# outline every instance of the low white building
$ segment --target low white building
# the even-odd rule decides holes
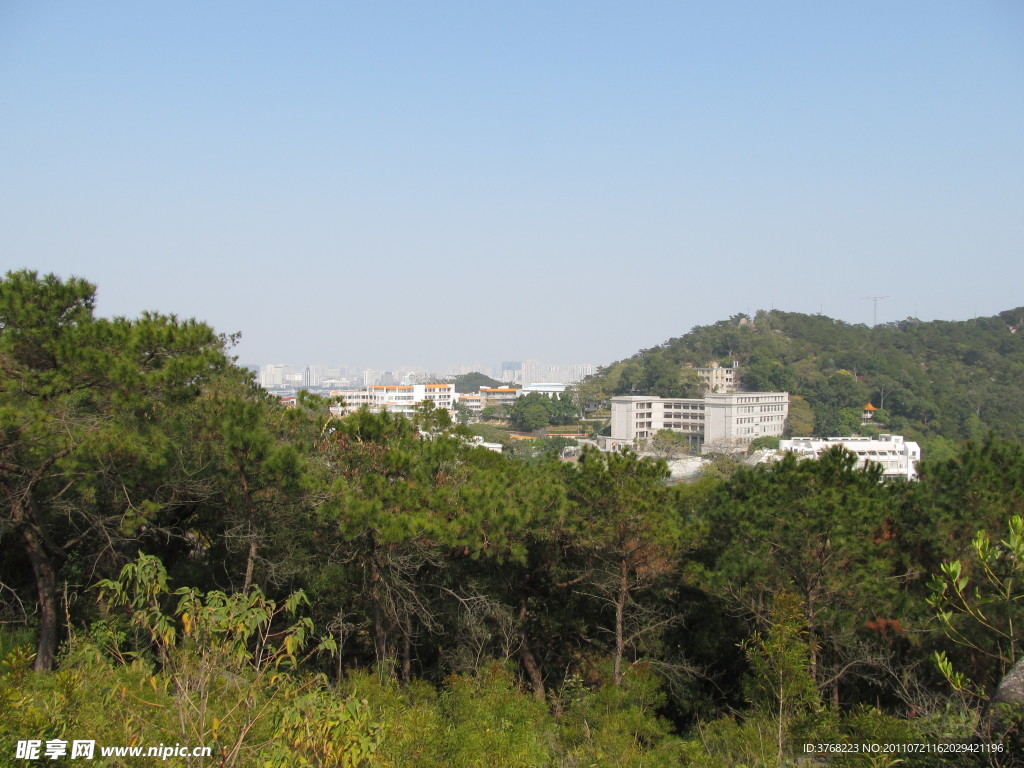
[[[822,453],[838,445],[858,454],[858,467],[864,467],[870,462],[881,465],[884,478],[903,478],[909,480],[916,480],[918,476],[916,467],[921,458],[921,449],[917,443],[905,441],[902,435],[882,434],[877,437],[834,437],[824,438],[798,437],[780,441],[779,451],[789,451],[802,458],[816,458]]]
[[[523,386],[518,392],[516,396],[521,397],[534,392],[545,395],[552,398],[565,392],[567,385],[563,383],[534,383]]]
[[[652,437],[661,429],[694,436],[694,442],[710,449],[731,449],[743,446],[762,436],[781,436],[788,416],[788,392],[744,392],[740,393],[708,393],[702,398],[662,398],[650,396],[620,396],[611,398],[611,438],[617,442],[635,443]]]
[[[503,453],[504,447],[501,443],[488,442],[484,440],[484,438],[480,436],[473,436],[469,441],[471,445],[481,447],[496,453]]]

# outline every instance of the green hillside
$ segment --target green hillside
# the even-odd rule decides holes
[[[981,437],[990,431],[1019,440],[1024,438],[1024,338],[1019,331],[1024,325],[1024,306],[995,316],[955,322],[906,320],[872,328],[848,324],[825,316],[762,310],[753,318],[741,314],[709,326],[698,326],[685,335],[610,365],[581,387],[586,398],[636,393],[670,396],[698,396],[701,384],[689,366],[703,366],[715,360],[726,365],[738,359],[745,389],[785,391],[804,399],[810,408],[795,400],[790,427],[793,434],[838,435],[860,430],[861,408],[869,401],[880,409],[877,429],[903,433],[924,442],[934,452],[945,454],[964,439]]]

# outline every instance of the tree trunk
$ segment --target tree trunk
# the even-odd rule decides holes
[[[622,663],[624,655],[624,616],[629,593],[629,568],[627,560],[623,558],[620,562],[620,577],[618,594],[615,605],[615,639],[614,676],[615,685],[620,687],[622,680]]]
[[[241,590],[243,594],[247,593],[251,585],[254,572],[254,568],[257,551],[257,546],[255,538],[250,538],[250,540],[243,585]]]
[[[370,581],[369,594],[374,631],[374,638],[375,650],[378,664],[383,664],[388,660],[387,637],[387,631],[380,596],[380,584],[381,578],[375,553],[370,556]]]
[[[404,686],[408,686],[411,680],[411,642],[408,631],[403,633],[402,662],[401,668],[402,682]]]
[[[810,660],[810,674],[816,688],[824,694],[823,687],[820,679],[822,675],[821,664],[821,647],[816,640],[817,636],[816,629],[816,602],[813,596],[805,593],[804,600],[805,624],[811,649]]]
[[[542,675],[531,648],[526,627],[528,617],[527,602],[525,597],[521,597],[519,601],[519,619],[520,653],[521,661],[534,693],[535,698],[541,701],[547,699]]]
[[[247,531],[249,543],[244,580],[242,590],[243,594],[249,591],[252,581],[257,551],[257,542],[254,530],[256,514],[255,506],[250,489],[247,476],[242,465],[243,457],[236,452],[234,457],[238,463],[238,472],[247,507]]]
[[[50,558],[47,554],[38,531],[30,524],[22,524],[21,535],[32,566],[37,588],[40,611],[40,619],[35,666],[36,671],[45,671],[52,668],[55,658],[58,625],[57,606],[57,592],[55,571]]]
[[[343,677],[343,652],[345,639],[344,622],[344,616],[342,616],[341,622],[341,626],[338,631],[338,636],[336,656],[336,676],[335,681],[337,685],[340,685]]]
[[[35,666],[36,671],[46,671],[52,668],[55,659],[58,627],[56,574],[52,559],[46,550],[41,532],[36,524],[31,498],[28,492],[19,497],[5,483],[4,490],[11,505],[12,520],[23,541],[25,552],[30,560],[36,585],[40,611],[40,619]]]

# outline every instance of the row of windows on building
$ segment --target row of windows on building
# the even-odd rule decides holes
[[[753,417],[739,417],[736,419],[736,423],[757,423],[781,421],[785,420],[783,415],[766,415],[765,416]]]
[[[656,405],[661,405],[666,410],[694,410],[705,411],[705,405],[677,403],[659,403]],[[635,403],[634,408],[638,410],[643,410],[652,409],[656,404],[647,401],[646,403]]]
[[[702,414],[666,414],[664,418],[681,419],[686,419],[690,421],[704,421],[706,415]],[[638,426],[642,420],[653,418],[651,413],[647,413],[645,414],[637,414],[636,417]]]

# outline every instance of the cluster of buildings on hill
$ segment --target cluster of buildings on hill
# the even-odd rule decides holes
[[[715,363],[694,369],[708,390],[700,398],[670,398],[647,395],[624,395],[611,398],[611,434],[597,438],[597,446],[603,450],[617,450],[627,447],[641,447],[662,430],[684,435],[693,451],[733,451],[746,448],[759,437],[782,437],[789,412],[789,394],[785,392],[749,392],[740,390],[740,368],[735,361],[729,367]],[[343,403],[332,409],[340,416],[365,406],[372,410],[411,415],[424,401],[453,413],[457,403],[461,403],[473,414],[479,414],[491,406],[509,406],[518,398],[534,392],[552,397],[562,394],[567,386],[561,382],[533,383],[514,386],[480,387],[477,393],[459,394],[452,383],[388,383],[370,383],[360,390],[332,390],[328,394],[342,398]],[[802,457],[814,457],[839,444],[856,453],[861,465],[872,462],[881,466],[886,477],[917,478],[916,466],[921,457],[920,447],[898,435],[883,434],[873,438],[856,436],[821,438],[801,437],[781,440],[778,452],[770,451],[763,457],[771,461],[780,452],[790,451]],[[869,421],[875,409],[868,403],[863,417]],[[517,363],[504,363],[506,373],[515,373]]]
[[[730,451],[746,447],[758,437],[782,437],[788,412],[789,393],[775,392],[732,392],[728,393],[709,393],[700,399],[662,398],[647,396],[620,396],[611,399],[612,415],[610,437],[599,439],[602,449],[611,450],[638,446],[664,429],[688,436],[691,447],[707,451]],[[796,437],[779,441],[779,449],[763,452],[762,460],[776,460],[782,453],[791,452],[802,458],[815,458],[838,445],[857,455],[860,468],[871,462],[881,466],[884,478],[916,479],[921,450],[916,442],[906,441],[901,435],[881,434],[876,437]],[[866,416],[876,409],[865,407]]]
[[[789,394],[784,392],[757,392],[739,391],[740,369],[735,361],[728,367],[714,363],[702,368],[694,368],[709,391],[701,398],[666,398],[643,395],[618,396],[611,399],[611,436],[601,439],[601,447],[607,450],[640,446],[663,429],[687,436],[691,447],[707,451],[730,451],[746,447],[759,437],[782,437],[789,411]],[[787,451],[803,458],[814,458],[839,444],[856,455],[859,467],[870,463],[879,464],[885,478],[916,479],[921,450],[917,443],[905,440],[901,435],[881,434],[876,437],[798,437],[780,441],[778,450],[764,452],[762,459],[772,460]],[[864,406],[863,422],[869,423],[877,409],[869,403]]]
[[[670,398],[641,395],[618,396],[611,399],[611,433],[604,446],[610,449],[626,445],[637,445],[664,430],[687,435],[691,448],[720,449],[724,450],[745,446],[760,437],[781,437],[788,417],[789,395],[784,392],[738,392],[741,372],[737,361],[733,361],[729,367],[713,362],[704,367],[693,368],[706,388],[706,394],[699,398]]]

